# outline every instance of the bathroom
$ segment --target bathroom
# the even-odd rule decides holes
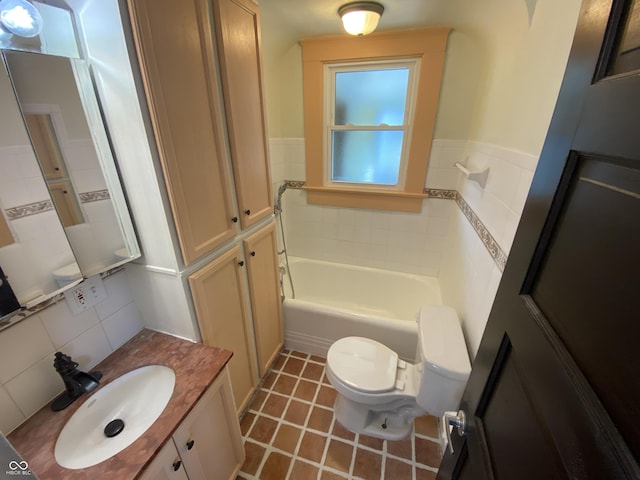
[[[442,301],[458,310],[471,359],[475,355],[516,229],[558,93],[580,2],[566,2],[560,7],[549,0],[495,0],[481,4],[462,0],[425,6],[415,1],[404,16],[384,15],[380,28],[393,29],[429,25],[452,26],[425,188],[432,191],[420,214],[394,213],[306,205],[304,191],[291,188],[284,193],[283,205],[288,255],[436,277],[440,284]],[[61,388],[51,366],[53,353],[58,349],[80,360],[83,368],[90,369],[145,327],[195,340],[199,335],[173,225],[167,219],[170,206],[154,161],[148,128],[139,112],[129,113],[129,105],[138,105],[132,72],[118,48],[106,49],[106,45],[125,46],[120,29],[105,29],[104,25],[121,25],[117,2],[68,1],[82,25],[87,56],[103,66],[96,83],[108,85],[117,75],[130,76],[119,91],[102,90],[107,125],[112,136],[129,140],[113,144],[144,256],[103,280],[107,299],[79,315],[73,315],[62,301],[0,332],[2,363],[0,395],[0,428],[6,435],[49,401]],[[309,22],[309,12],[297,12],[288,1],[261,1],[264,81],[273,193],[284,180],[305,181],[300,38],[341,32],[335,12],[340,2],[327,2],[317,21]],[[463,178],[453,163],[462,162],[470,168],[491,168],[485,189]],[[418,25],[405,19],[424,18]]]

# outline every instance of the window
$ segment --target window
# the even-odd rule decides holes
[[[448,28],[436,28],[396,32],[385,32],[364,37],[350,37],[340,36],[303,40],[305,133],[307,182],[306,188],[308,203],[406,211],[420,211],[441,80]]]
[[[409,108],[415,103],[414,77],[419,61],[414,60],[402,62],[384,62],[331,65],[325,66],[325,91],[326,109],[324,118],[326,123],[324,161],[327,168],[324,185],[333,184],[374,185],[381,188],[397,189],[403,187],[406,170],[406,148],[411,127],[413,109]]]

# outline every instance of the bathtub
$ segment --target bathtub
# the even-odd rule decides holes
[[[437,278],[295,257],[288,257],[295,290],[296,298],[291,298],[288,279],[284,278],[285,296],[283,307],[285,342],[286,348],[297,350],[325,357],[330,345],[339,338],[355,335],[375,339],[397,352],[400,357],[412,363],[415,359],[417,336],[416,314],[422,304],[441,304],[440,288]]]

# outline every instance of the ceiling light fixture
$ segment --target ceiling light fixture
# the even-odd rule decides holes
[[[25,0],[2,0],[0,3],[0,26],[3,30],[16,35],[29,38],[39,35],[41,31],[43,21],[41,16],[37,9],[29,2]]]
[[[384,10],[384,6],[379,3],[367,1],[347,3],[339,8],[338,13],[342,20],[345,31],[349,34],[359,36],[371,34],[376,29],[379,20]]]

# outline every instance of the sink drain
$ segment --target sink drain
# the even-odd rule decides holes
[[[110,422],[105,426],[104,430],[104,434],[109,438],[117,436],[119,434],[123,431],[125,425],[123,420],[119,419],[115,419]]]

